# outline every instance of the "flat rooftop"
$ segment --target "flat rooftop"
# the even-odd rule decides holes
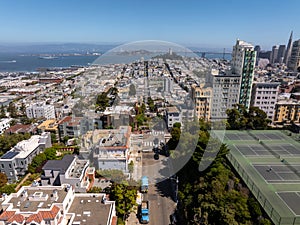
[[[42,169],[45,170],[49,170],[60,171],[61,174],[64,174],[70,166],[74,160],[76,156],[67,154],[60,160],[48,160],[45,165],[44,165]]]
[[[299,208],[300,202],[300,143],[287,135],[288,131],[269,130],[243,131],[227,130],[225,134],[223,142],[229,147],[230,151],[227,157],[230,162],[269,216],[276,225],[283,225],[300,224],[300,212]]]
[[[167,107],[166,110],[168,113],[179,113],[179,111],[177,107],[173,106],[174,107]]]
[[[74,213],[75,215],[75,219],[74,217],[73,223],[79,224],[80,221],[80,225],[89,225],[93,224],[102,225],[106,225],[108,221],[108,220],[111,216],[112,204],[108,203],[108,204],[101,203],[103,195],[94,195],[96,197],[93,197],[93,195],[88,195],[82,196],[75,195],[75,197],[70,208],[68,212],[70,213]]]
[[[131,132],[131,127],[129,126],[120,126],[119,129],[111,129],[95,130],[91,132],[89,132],[84,136],[85,141],[90,140],[91,143],[99,147],[100,148],[105,148],[106,150],[124,147],[124,148],[129,147],[130,136]]]
[[[68,178],[80,178],[84,169],[87,165],[88,164],[88,160],[82,160],[76,159],[75,163],[71,169],[68,174]]]
[[[53,130],[53,131],[57,130],[58,125],[57,124],[55,119],[50,119],[52,120],[47,120],[40,124],[40,126],[39,124],[37,128],[40,129]]]
[[[54,188],[52,187],[24,187],[24,190],[28,191],[27,192],[27,197],[22,193],[18,196],[14,196],[10,199],[9,203],[13,204],[13,210],[17,209],[21,212],[35,212],[39,209],[50,209],[53,203],[62,203],[67,195],[67,191],[62,187],[58,186]],[[53,190],[57,190],[57,198],[53,197]]]
[[[30,154],[31,154],[33,150],[34,150],[40,145],[40,141],[42,137],[43,136],[37,135],[33,135],[30,139],[26,140],[24,140],[18,143],[9,151],[2,156],[1,159],[8,159],[10,160],[14,158],[14,157],[19,158],[25,158]]]

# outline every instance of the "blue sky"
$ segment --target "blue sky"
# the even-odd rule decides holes
[[[0,0],[0,43],[6,42],[77,42],[86,43],[117,42],[126,42],[142,40],[162,40],[190,46],[211,47],[231,47],[237,38],[268,48],[275,44],[286,44],[290,31],[294,30],[294,39],[300,39],[300,12],[299,14],[300,0],[281,1],[275,0],[252,0],[248,1],[226,0],[195,0],[191,1],[175,0],[153,0],[149,1],[141,0],[85,0],[8,0]]]

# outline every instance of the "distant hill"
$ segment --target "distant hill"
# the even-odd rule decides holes
[[[28,54],[33,53],[31,54],[44,53],[75,53],[96,52],[101,52],[103,53],[119,45],[115,44],[91,44],[69,43],[62,43],[60,44],[14,44],[16,45],[10,44],[0,44],[0,53],[19,53]]]

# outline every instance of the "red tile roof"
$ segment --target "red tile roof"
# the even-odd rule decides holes
[[[0,216],[0,221],[6,221],[14,215],[15,215],[15,211],[4,211]]]
[[[35,130],[35,127],[31,126],[33,125],[30,125],[17,124],[9,128],[4,132],[7,133],[23,133],[30,132]]]
[[[72,119],[72,117],[71,116],[67,116],[65,117],[59,121],[58,120],[58,124],[61,124],[70,122]]]
[[[54,219],[60,210],[60,208],[56,206],[53,206],[51,210],[49,211],[42,211],[38,212],[41,213],[43,219]]]
[[[26,221],[26,223],[29,223],[35,221],[33,222],[41,223],[43,219],[41,215],[39,214],[41,213],[36,213],[38,214],[33,214],[28,217]]]
[[[11,223],[15,221],[16,222],[20,224],[22,224],[25,220],[24,216],[20,214],[15,214],[15,215],[9,218],[7,222]]]
[[[37,214],[33,214],[28,217],[26,221],[28,223],[32,222],[33,221],[40,223],[44,220],[52,220],[56,217],[60,210],[60,208],[54,205],[50,211],[39,211]]]

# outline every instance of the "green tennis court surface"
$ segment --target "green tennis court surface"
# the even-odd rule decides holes
[[[286,135],[284,131],[269,130],[257,131],[243,131],[227,130],[225,134],[223,142],[229,147],[230,153],[226,156],[256,198],[276,225],[300,225],[300,143]]]

